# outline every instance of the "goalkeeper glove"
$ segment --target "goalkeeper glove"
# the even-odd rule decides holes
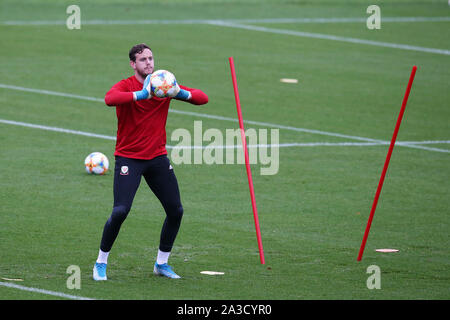
[[[180,89],[180,90],[174,98],[177,99],[183,100],[187,101],[191,99],[192,95],[191,92],[183,89]]]
[[[150,82],[151,74],[149,74],[145,79],[142,90],[133,92],[135,102],[136,101],[145,99],[149,99],[152,97],[151,90],[150,86],[151,88]]]
[[[191,98],[191,93],[188,91],[180,88],[175,78],[175,82],[176,84],[174,89],[169,90],[167,97],[173,98],[181,100],[190,100]]]

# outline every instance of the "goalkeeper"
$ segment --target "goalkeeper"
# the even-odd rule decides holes
[[[160,236],[159,247],[153,273],[171,278],[180,278],[168,264],[168,259],[180,226],[183,212],[177,180],[167,155],[165,126],[170,102],[172,98],[198,105],[202,105],[208,103],[208,96],[200,90],[177,85],[172,97],[160,98],[153,96],[150,90],[150,76],[154,70],[154,62],[152,50],[145,44],[139,44],[132,47],[129,53],[130,65],[134,71],[134,75],[115,84],[105,95],[105,103],[109,106],[115,106],[118,121],[117,138],[115,152],[114,188],[113,186],[114,202],[112,212],[104,226],[98,257],[93,269],[93,280],[107,280],[106,271],[108,260],[108,256],[122,224],[130,211],[134,197],[143,177],[151,190],[160,201],[166,214]]]

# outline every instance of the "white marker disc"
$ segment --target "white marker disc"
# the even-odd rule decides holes
[[[394,252],[398,252],[400,250],[394,249],[376,249],[375,251],[379,252],[390,253]]]
[[[224,275],[224,272],[208,271],[202,271],[199,273],[203,274],[210,275]]]
[[[281,81],[279,82],[290,83],[298,83],[298,80],[296,79],[283,78],[279,80]]]
[[[2,277],[1,279],[3,280],[10,281],[25,281],[22,279],[16,278],[18,279],[12,278],[6,278]]]

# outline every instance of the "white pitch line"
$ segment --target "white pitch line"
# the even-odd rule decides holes
[[[302,37],[336,41],[360,44],[399,49],[446,55],[450,55],[450,50],[422,47],[403,44],[384,42],[355,38],[338,36],[326,34],[305,32],[292,30],[271,28],[227,22],[222,22],[210,22],[211,25],[223,26],[228,27],[241,29],[261,32]]]
[[[116,140],[116,137],[86,132],[75,130],[61,128],[57,127],[47,126],[35,124],[28,123],[15,121],[3,119],[0,119],[0,123],[13,125],[25,127],[38,129],[63,133],[67,133],[71,134],[84,136],[104,139],[109,140]]]
[[[419,149],[423,150],[439,152],[444,153],[450,153],[450,150],[445,149],[435,148],[420,146],[416,144],[409,144],[400,142],[396,142],[395,145],[403,146],[405,147]]]
[[[272,148],[295,147],[313,147],[328,146],[332,147],[359,146],[368,146],[387,145],[391,143],[387,141],[381,141],[377,142],[336,142],[338,143],[324,142],[298,143],[266,144],[247,145],[248,148]],[[4,119],[0,119],[0,123],[38,129],[84,136],[109,140],[116,140],[116,137],[75,130],[49,126],[28,123],[9,120]],[[397,141],[396,145],[414,148],[418,148],[431,151],[450,153],[450,150],[425,147],[416,145],[419,144],[450,144],[450,140],[440,140],[438,141],[419,141],[403,142]],[[207,146],[176,146],[166,145],[166,149],[188,149],[192,150],[197,149],[206,149],[210,148],[225,149],[238,149],[243,147],[240,143],[236,145]]]
[[[104,102],[104,100],[103,99],[85,96],[77,95],[66,93],[52,91],[40,89],[36,89],[23,87],[19,86],[4,84],[0,84],[0,88],[8,89],[27,92],[42,94],[48,95],[65,97],[78,99],[91,101],[100,102]]]
[[[450,50],[423,47],[410,45],[376,41],[347,37],[337,36],[325,34],[304,32],[291,30],[269,28],[243,24],[241,23],[333,23],[362,22],[367,19],[357,18],[302,18],[246,19],[239,19],[209,20],[205,19],[193,20],[87,20],[80,22],[84,25],[128,25],[151,24],[204,24],[244,29],[248,30],[303,37],[337,41],[399,49],[446,55],[450,55]],[[383,22],[435,22],[450,21],[450,17],[383,17]],[[6,21],[0,22],[0,25],[10,26],[63,25],[67,22],[61,20],[51,21],[45,20],[40,21]]]
[[[248,144],[247,147],[250,148],[272,148],[295,147],[308,147],[331,146],[329,147],[338,146],[366,146],[385,145],[390,143],[388,142],[383,143],[361,142],[339,142],[335,143],[327,142],[312,142],[310,143],[292,143],[270,144]],[[172,149],[215,149],[213,148],[222,149],[239,149],[243,147],[240,143],[236,145],[231,145],[209,146],[210,145],[204,146],[167,146],[167,148]]]
[[[244,120],[244,123],[266,127],[276,128],[305,133],[323,135],[342,138],[370,142],[374,142],[383,143],[379,140],[342,134],[323,131],[311,129],[301,128],[270,123],[248,120]],[[85,96],[71,94],[39,89],[35,89],[11,85],[3,84],[0,83],[0,88],[10,89],[15,90],[34,93],[42,94],[65,97],[105,103],[103,99]],[[205,118],[224,121],[237,122],[239,121],[234,118],[187,111],[170,108],[169,112],[173,113]]]
[[[367,17],[362,17],[336,18],[330,17],[332,18],[273,18],[251,19],[226,19],[221,21],[235,22],[238,23],[257,23],[280,24],[284,23],[295,24],[313,24],[318,23],[322,24],[327,23],[367,23]],[[405,22],[441,22],[450,21],[450,17],[388,17],[382,16],[382,22],[404,23]]]
[[[408,145],[415,144],[449,144],[450,142],[450,140],[437,140],[429,141],[431,140],[426,140],[424,141],[405,141],[401,143],[406,144],[410,144]]]
[[[158,19],[132,20],[107,20],[101,19],[85,20],[81,20],[81,25],[144,25],[149,24],[162,25],[173,24],[177,25],[184,24],[202,24],[219,23],[223,22],[228,23],[256,23],[279,24],[285,23],[300,24],[311,24],[318,23],[322,24],[327,23],[365,23],[368,19],[365,17],[349,17],[345,18],[329,17],[317,18],[272,18],[250,19],[184,19],[180,20]],[[11,20],[9,21],[1,21],[0,25],[11,26],[41,26],[66,25],[66,20],[39,20],[33,21]],[[450,21],[450,17],[382,17],[383,22],[403,23],[406,22],[443,22]]]
[[[385,144],[385,141],[362,137],[329,132],[311,129],[307,129],[264,122],[248,120],[244,120],[244,123],[266,127],[269,127],[313,134],[329,136],[362,141],[377,144]],[[65,97],[91,101],[100,102],[104,103],[103,99],[85,96],[71,94],[39,89],[35,89],[11,85],[3,84],[0,83],[0,88],[10,89],[15,90],[35,93]],[[185,111],[173,109],[169,109],[169,112],[205,118],[234,122],[238,122],[238,120],[234,118],[212,115],[201,113]],[[405,143],[395,143],[402,146],[430,151],[442,152],[446,153],[450,151],[445,149],[431,148],[418,145],[412,145]],[[57,130],[67,130],[72,131],[69,133],[74,133],[77,131],[67,129],[57,128]],[[105,136],[108,140],[112,137]],[[7,122],[11,120],[3,120]],[[86,133],[82,134],[86,136]]]
[[[244,120],[244,123],[266,127],[282,129],[299,132],[343,138],[369,142],[383,142],[380,140],[355,136],[329,132],[317,130],[288,126],[277,124],[248,120]],[[46,90],[36,89],[4,84],[0,84],[0,88],[10,89],[15,90],[34,93],[58,96],[78,99],[99,102],[104,103],[104,99],[58,92]],[[198,117],[219,120],[224,121],[237,122],[239,121],[235,118],[213,115],[202,113],[179,110],[170,108],[168,112]]]
[[[74,300],[95,300],[95,299],[84,297],[66,294],[64,293],[47,290],[32,287],[28,287],[11,283],[4,282],[0,282],[0,286],[2,286],[17,289],[24,291],[32,292],[49,295]]]
[[[368,138],[355,136],[323,131],[311,129],[301,128],[270,123],[250,120],[244,120],[244,123],[266,127],[282,129],[299,132],[343,138],[369,142],[376,142],[381,143],[384,141]],[[15,90],[50,95],[58,96],[105,103],[103,99],[85,96],[64,93],[46,90],[35,89],[11,85],[3,84],[0,83],[0,88],[10,89]],[[238,122],[236,118],[227,117],[194,112],[179,110],[171,108],[170,107],[169,112],[197,117],[219,120],[223,121]]]
[[[244,29],[248,30],[303,37],[337,41],[376,46],[415,51],[446,55],[450,55],[450,50],[431,48],[401,44],[375,41],[348,37],[337,36],[325,34],[305,32],[281,29],[268,28],[242,24],[243,23],[314,23],[361,22],[363,18],[290,18],[283,19],[240,19],[218,20],[207,20],[203,19],[195,20],[91,20],[81,21],[85,25],[127,25],[150,24],[204,24]],[[450,17],[383,17],[383,21],[388,22],[414,22],[437,21],[450,21]],[[43,20],[41,21],[8,21],[0,22],[0,25],[12,26],[61,25],[67,23],[63,20],[49,21]]]
[[[98,134],[87,132],[56,127],[29,123],[10,120],[0,119],[0,123],[31,128],[63,133],[78,135],[109,140],[116,140],[116,137],[112,136]],[[336,143],[326,143],[321,142],[317,143],[296,143],[274,144],[266,145],[268,144],[248,145],[249,148],[266,147],[291,147],[298,146],[296,147],[305,146],[358,146],[373,145],[384,144],[382,143],[352,143],[348,142]],[[167,145],[168,150],[174,148],[179,149],[205,149],[209,146],[175,146]],[[233,145],[229,146],[225,145],[226,146],[214,146],[214,148],[225,149],[242,147],[242,145]]]

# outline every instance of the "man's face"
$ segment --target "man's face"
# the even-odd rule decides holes
[[[141,77],[145,79],[147,75],[151,74],[154,70],[154,63],[152,51],[148,49],[144,49],[141,53],[138,53],[134,56],[136,57],[136,61],[130,61],[131,66]]]

